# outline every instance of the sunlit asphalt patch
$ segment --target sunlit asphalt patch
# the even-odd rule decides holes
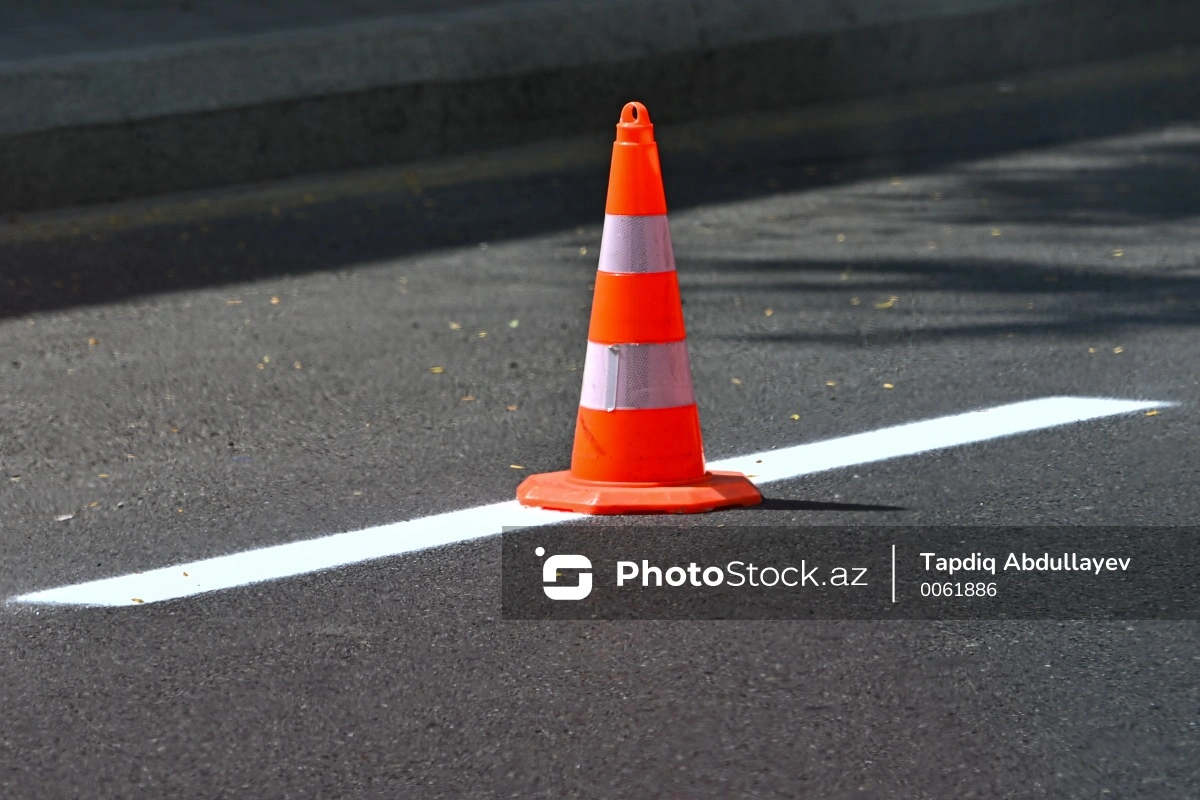
[[[506,528],[541,526],[579,519],[582,515],[526,508],[513,500],[303,541],[261,548],[152,570],[29,593],[8,599],[8,603],[86,606],[119,606],[142,605],[290,577],[500,534]],[[1111,416],[1166,407],[1173,403],[1096,398],[1050,397],[912,423],[824,441],[763,452],[710,463],[710,469],[743,471],[760,484],[978,442]]]

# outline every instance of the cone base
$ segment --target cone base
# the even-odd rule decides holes
[[[522,505],[594,515],[668,513],[699,513],[732,506],[752,506],[762,502],[762,495],[756,486],[743,474],[734,472],[708,472],[697,480],[679,484],[595,482],[574,478],[569,471],[533,475],[525,479],[517,489],[517,499]]]

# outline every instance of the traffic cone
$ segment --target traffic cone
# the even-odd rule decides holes
[[[516,496],[522,505],[592,514],[655,513],[695,513],[728,506],[759,504],[763,497],[743,473],[706,471],[698,412],[693,387],[678,283],[668,225],[658,152],[649,115],[642,103],[632,102],[623,108],[614,145],[608,195],[570,471],[532,475],[519,485]]]

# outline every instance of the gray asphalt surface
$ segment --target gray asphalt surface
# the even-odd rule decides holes
[[[836,623],[524,623],[499,620],[499,543],[490,540],[181,601],[115,611],[8,607],[0,618],[0,796],[17,798],[584,797],[1102,797],[1188,798],[1200,795],[1200,651],[1193,622]],[[881,111],[825,128],[687,152],[659,133],[707,452],[714,459],[1019,400],[1061,394],[1177,401],[1160,415],[1111,419],[771,485],[765,507],[685,519],[682,524],[1186,525],[1196,520],[1200,381],[1200,122],[1197,60],[1183,57],[1110,86],[1056,90],[1051,78],[981,88],[969,104],[899,117]],[[0,460],[0,592],[7,595],[507,499],[524,474],[567,466],[608,170],[602,167],[383,194],[241,217],[5,244],[0,252]]]
[[[13,4],[0,10],[0,50],[5,61],[104,53],[133,48],[183,44],[242,35],[262,35],[307,28],[318,28],[398,14],[428,14],[493,5],[499,0],[355,0],[349,3],[330,0],[257,0],[251,3],[238,0],[185,0],[176,4],[153,3],[142,0],[48,0],[35,4]]]

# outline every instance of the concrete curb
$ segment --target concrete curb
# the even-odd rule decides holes
[[[1185,0],[929,0],[832,0],[800,4],[784,0],[530,0],[451,13],[416,15],[300,32],[255,36],[96,55],[0,63],[0,211],[35,210],[445,155],[594,130],[604,137],[622,102],[635,97],[649,104],[657,122],[755,111],[814,101],[940,86],[1101,58],[1118,57],[1200,41],[1200,4]]]

